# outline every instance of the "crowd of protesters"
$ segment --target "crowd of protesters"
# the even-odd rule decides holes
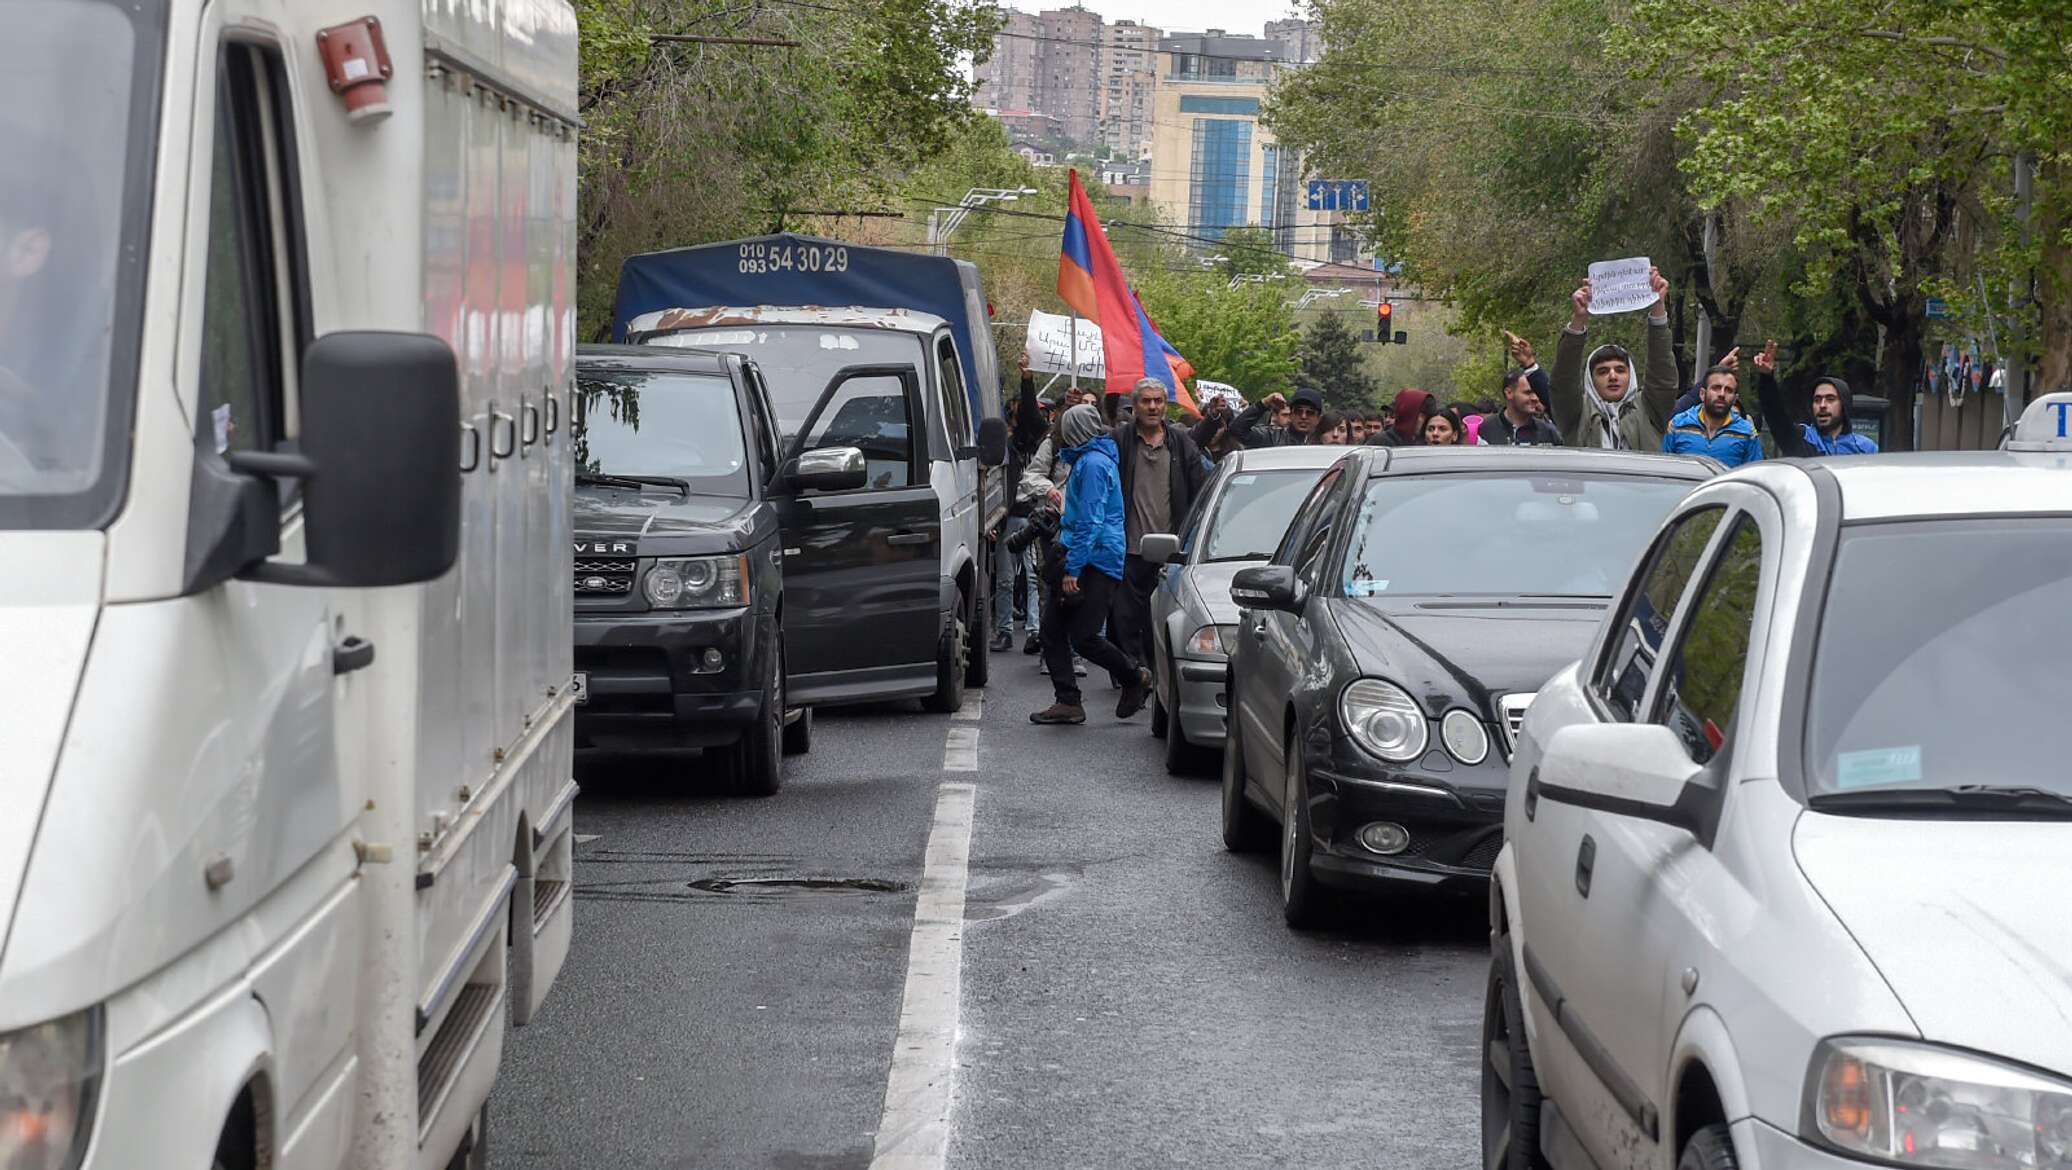
[[[1795,404],[1778,381],[1774,340],[1753,358],[1759,419],[1744,412],[1738,350],[1729,352],[1692,387],[1682,384],[1670,335],[1666,280],[1654,270],[1641,361],[1617,344],[1588,345],[1593,291],[1587,279],[1573,293],[1551,373],[1541,367],[1530,341],[1506,330],[1509,359],[1494,399],[1447,405],[1423,389],[1404,389],[1383,407],[1333,411],[1316,386],[1268,395],[1238,410],[1228,397],[1210,397],[1192,426],[1174,422],[1165,386],[1146,378],[1129,393],[1100,395],[1074,383],[1049,401],[1039,397],[1024,353],[1007,470],[1015,493],[997,569],[992,650],[1009,650],[1018,611],[1025,621],[1024,654],[1040,654],[1056,695],[1053,705],[1030,716],[1038,724],[1078,724],[1086,719],[1079,679],[1098,666],[1118,689],[1117,717],[1132,717],[1150,701],[1150,601],[1159,571],[1139,554],[1146,535],[1177,532],[1221,457],[1239,449],[1300,445],[1455,446],[1551,446],[1705,455],[1730,468],[1764,458],[1765,431],[1780,456],[1802,457],[1876,453],[1877,446],[1850,426],[1850,386],[1837,376],[1816,377]]]

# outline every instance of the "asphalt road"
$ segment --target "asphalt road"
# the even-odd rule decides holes
[[[893,1065],[919,888],[941,785],[973,785],[946,1165],[952,1170],[1297,1166],[1465,1170],[1477,1162],[1477,1044],[1486,948],[1483,906],[1467,901],[1357,904],[1334,930],[1298,936],[1281,925],[1272,860],[1229,856],[1220,846],[1215,779],[1168,777],[1144,715],[1118,723],[1104,683],[1089,689],[1090,723],[1079,729],[1034,728],[1025,716],[1050,698],[1029,657],[1000,658],[979,719],[923,715],[910,705],[819,713],[813,753],[791,760],[784,791],[765,802],[702,795],[698,760],[604,760],[585,766],[578,808],[576,946],[538,1021],[512,1034],[491,1115],[491,1165],[496,1169],[859,1170],[870,1165]]]

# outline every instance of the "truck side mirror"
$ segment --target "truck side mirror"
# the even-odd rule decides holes
[[[424,334],[354,331],[329,334],[310,344],[302,366],[299,453],[239,452],[225,458],[232,469],[250,476],[302,479],[307,562],[299,565],[264,559],[244,567],[239,576],[251,581],[302,586],[373,587],[420,583],[441,577],[456,562],[459,547],[461,480],[455,432],[461,409],[456,356],[443,340]]]
[[[990,416],[979,421],[977,432],[978,459],[982,467],[993,468],[1003,465],[1007,458],[1009,435],[1006,419]]]

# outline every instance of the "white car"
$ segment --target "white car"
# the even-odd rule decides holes
[[[2072,1165],[2072,779],[2065,732],[2072,672],[2072,394],[2032,406],[2005,452],[1771,462],[1749,466],[1695,490],[1666,523],[1584,658],[1538,692],[1518,741],[1491,901],[1493,956],[1485,1007],[1482,1084],[1484,1166],[1672,1170],[1899,1166],[2065,1170]]]

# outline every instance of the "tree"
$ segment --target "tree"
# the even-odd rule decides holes
[[[1366,371],[1357,336],[1343,323],[1340,313],[1326,312],[1312,322],[1302,339],[1299,352],[1300,382],[1320,391],[1331,408],[1341,410],[1375,406],[1376,384]]]
[[[1222,258],[1216,261],[1217,271],[1227,278],[1243,276],[1284,277],[1292,270],[1288,258],[1276,247],[1270,232],[1260,226],[1246,225],[1227,229],[1213,250]]]

